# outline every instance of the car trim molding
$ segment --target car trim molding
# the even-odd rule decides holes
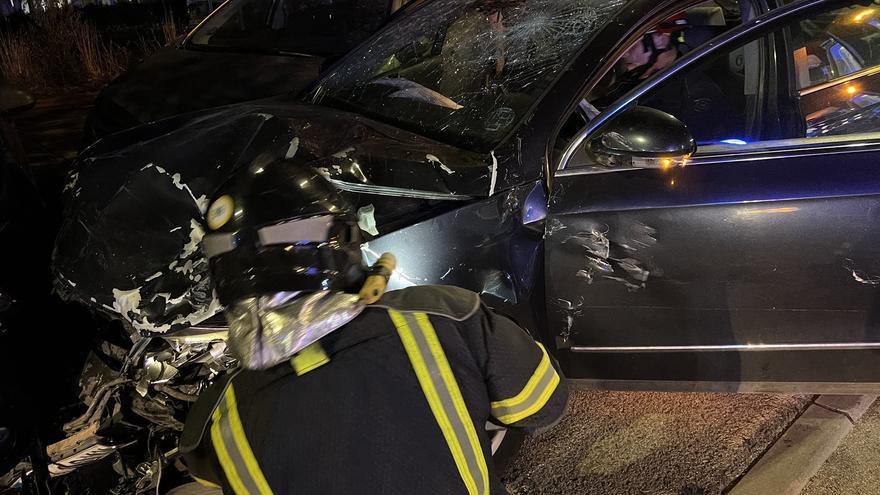
[[[851,343],[794,343],[772,344],[732,344],[710,345],[681,345],[659,346],[572,346],[569,351],[577,353],[666,353],[689,352],[751,352],[774,351],[804,351],[849,350],[880,349],[880,342],[855,342]]]
[[[805,96],[820,91],[864,77],[880,73],[880,66],[876,66],[860,70],[851,74],[844,76],[813,86],[808,87],[800,90],[798,95]]]
[[[876,137],[854,135],[850,137],[861,139],[847,139],[836,142],[816,143],[810,143],[811,138],[800,138],[786,142],[777,147],[770,146],[752,149],[731,150],[727,152],[715,152],[703,155],[697,154],[688,162],[688,166],[692,166],[742,162],[752,162],[837,154],[868,152],[875,152],[880,150],[880,142]],[[644,169],[639,167],[618,168],[608,169],[597,166],[578,166],[559,170],[554,176],[559,177],[614,173]]]
[[[374,195],[412,198],[419,199],[456,201],[465,201],[473,199],[471,196],[429,191],[409,189],[385,186],[358,184],[342,181],[336,179],[328,178],[328,182],[340,189],[349,192]]]
[[[725,393],[781,393],[854,395],[869,394],[880,394],[880,383],[870,382],[810,382],[752,381],[699,381],[677,380],[635,380],[613,379],[570,379],[566,381],[570,388],[580,390],[602,390],[625,391],[702,392]]]

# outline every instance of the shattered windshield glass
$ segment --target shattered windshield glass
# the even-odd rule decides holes
[[[469,149],[490,149],[517,124],[584,43],[610,20],[626,0],[439,0],[427,4],[392,25],[370,43],[363,45],[321,82],[311,96],[313,102],[351,111],[418,132],[432,138]]]

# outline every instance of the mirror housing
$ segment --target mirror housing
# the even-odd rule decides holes
[[[670,114],[649,107],[635,106],[610,120],[587,145],[587,153],[603,166],[610,168],[656,168],[667,169],[671,167],[684,165],[696,149],[696,144],[693,136],[686,125]]]

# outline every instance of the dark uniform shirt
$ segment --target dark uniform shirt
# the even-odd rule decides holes
[[[517,325],[483,307],[477,294],[452,287],[417,287],[387,294],[379,303],[368,307],[358,318],[295,356],[290,362],[265,371],[242,371],[207,390],[190,413],[180,447],[196,480],[222,486],[226,494],[506,494],[494,469],[486,427],[487,422],[536,430],[556,423],[564,411],[568,393],[548,353]]]

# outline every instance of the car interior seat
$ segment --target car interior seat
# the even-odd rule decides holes
[[[726,20],[723,10],[720,6],[712,5],[702,5],[687,10],[686,13],[690,28],[685,31],[684,36],[684,52],[690,51],[706,43],[726,30]]]
[[[746,109],[748,105],[748,93],[746,77],[746,58],[745,48],[741,47],[725,57],[718,57],[708,62],[703,71],[718,87],[728,100],[731,109],[741,110],[742,114],[730,116],[731,124],[734,128],[744,128],[748,119]],[[684,50],[688,51],[698,48],[726,31],[732,27],[729,22],[723,9],[714,3],[705,4],[686,10],[690,27],[684,34]],[[748,136],[730,136],[731,138]]]

